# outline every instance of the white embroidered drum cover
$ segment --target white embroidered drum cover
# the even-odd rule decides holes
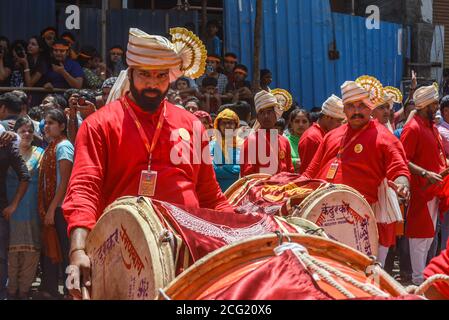
[[[293,216],[298,216],[314,222],[318,226],[323,228],[329,238],[347,245],[369,256],[377,256],[378,250],[378,235],[376,222],[371,208],[364,198],[356,192],[345,186],[334,186],[317,191],[304,200],[298,209],[294,211]]]
[[[92,265],[92,299],[99,300],[151,300],[157,296],[157,291],[174,278],[174,262],[168,243],[159,244],[159,237],[162,227],[158,219],[150,214],[144,215],[138,213],[137,208],[139,204],[134,201],[125,203],[126,199],[118,202],[115,208],[106,211],[90,234],[87,243],[87,249]]]

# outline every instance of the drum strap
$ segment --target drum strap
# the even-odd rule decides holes
[[[175,266],[177,266],[180,255],[181,250],[184,243],[181,236],[179,234],[176,230],[165,217],[163,213],[159,211],[159,207],[155,205],[153,205],[154,212],[156,213],[159,219],[166,229],[168,229],[174,236],[174,245],[173,252],[174,256]]]
[[[174,236],[173,247],[173,257],[176,267],[178,264],[180,254],[184,244],[185,248],[186,247],[182,238],[176,230],[165,217],[163,213],[159,210],[159,206],[157,206],[155,202],[152,201],[147,198],[142,198],[145,202],[148,207],[152,208],[153,211],[157,216],[160,222],[166,230],[167,230]]]

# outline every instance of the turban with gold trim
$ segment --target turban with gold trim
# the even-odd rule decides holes
[[[145,70],[169,70],[170,76],[170,81],[173,82],[183,76],[195,79],[204,74],[206,64],[207,52],[205,46],[196,35],[184,28],[173,28],[169,30],[172,37],[171,41],[162,36],[150,35],[136,28],[131,28],[129,34],[129,39],[126,57],[129,68]],[[129,90],[128,70],[121,72],[109,96],[108,103],[121,97]]]

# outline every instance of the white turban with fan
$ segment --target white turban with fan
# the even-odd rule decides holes
[[[435,85],[430,85],[432,86],[427,86],[421,87],[417,90],[416,91],[414,95],[414,101],[417,109],[419,110],[424,108],[430,105],[431,104],[439,101],[439,94],[438,87]]]
[[[173,82],[183,76],[194,79],[200,77],[204,73],[206,64],[207,54],[205,46],[196,35],[184,28],[174,28],[169,30],[172,37],[172,42],[163,36],[150,35],[136,28],[131,28],[129,34],[129,39],[126,57],[129,68],[145,70],[163,70],[168,69],[170,73],[170,81]],[[129,89],[128,69],[121,72],[114,86],[111,90],[107,103],[118,99],[126,93]]]

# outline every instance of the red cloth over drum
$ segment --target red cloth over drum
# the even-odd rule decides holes
[[[190,265],[210,253],[224,246],[244,240],[249,238],[279,231],[286,233],[296,233],[297,229],[281,219],[276,217],[254,213],[255,214],[234,214],[215,211],[207,209],[187,208],[180,206],[176,206],[163,202],[153,201],[154,208],[162,213],[164,217],[176,230],[181,236],[191,255]]]
[[[376,299],[395,300],[420,299],[419,297],[407,296],[407,291],[369,258],[357,251],[334,241],[320,237],[290,234],[287,243],[279,244],[279,239],[273,235],[267,235],[243,241],[221,248],[197,262],[163,289],[163,295],[159,295],[159,299],[184,300],[321,300]]]
[[[249,300],[253,301],[276,300],[337,300],[329,295],[324,290],[319,287],[310,274],[299,261],[292,252],[287,252],[279,256],[273,257],[263,265],[231,285],[209,295],[203,296],[201,300]],[[348,300],[424,300],[419,296],[409,295],[394,297],[369,297],[350,299]]]
[[[303,200],[326,182],[319,180],[305,180],[298,175],[287,173],[282,173],[271,177],[266,175],[252,175],[241,179],[228,189],[225,194],[231,203],[239,212],[246,213],[251,213],[255,212],[264,214],[273,215],[287,216],[291,214],[291,208],[296,205],[300,204]]]
[[[202,297],[202,300],[332,300],[332,298],[324,292],[320,290],[310,275],[291,251],[285,253],[280,256],[274,256],[256,270],[250,273],[231,285],[209,295]]]

